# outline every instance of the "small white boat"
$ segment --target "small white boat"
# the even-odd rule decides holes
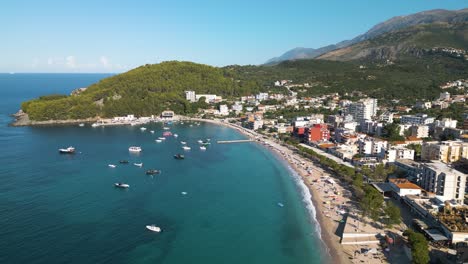
[[[74,154],[75,152],[75,148],[70,146],[70,147],[63,149],[64,148],[59,149],[59,153],[64,154]]]
[[[147,128],[145,127],[141,127],[140,130],[143,131],[147,130]]]
[[[143,163],[134,163],[133,165],[137,166],[138,167],[142,167],[143,165]]]
[[[160,227],[153,225],[147,225],[146,228],[151,231],[155,232],[159,232],[158,233],[162,231]]]
[[[98,127],[100,125],[98,123],[94,123],[90,126],[94,127]]]
[[[155,140],[157,143],[161,143],[163,141],[161,139],[157,139]]]
[[[284,207],[284,204],[283,204],[279,202],[276,204],[280,207]]]
[[[187,192],[181,192],[182,195],[187,195]]]
[[[186,146],[181,147],[185,150],[190,150],[191,148],[187,146]]]
[[[184,145],[187,143],[185,141],[181,141],[181,144]]]
[[[205,140],[207,141],[211,141],[211,139],[209,138],[207,139]]]
[[[156,132],[153,130],[151,130],[150,133],[153,134]]]
[[[115,183],[114,186],[120,188],[129,188],[130,186],[128,184],[122,183]]]
[[[176,134],[172,135],[176,138],[178,137],[178,134]]]
[[[206,150],[206,147],[204,146],[200,146],[200,150]]]
[[[159,140],[166,140],[166,138],[164,137],[158,137]]]
[[[108,167],[112,168],[116,168],[116,165],[112,164],[108,164]]]
[[[164,130],[169,130],[171,128],[167,127],[163,127]]]
[[[204,142],[201,140],[196,141],[200,144],[202,144]]]
[[[190,127],[193,127],[192,123],[191,125],[190,123]]]
[[[80,123],[79,126],[80,127],[84,127],[85,124],[84,123]]]
[[[130,148],[129,146],[129,151],[132,152],[141,152],[142,150],[142,148],[140,147],[135,146],[131,146]]]

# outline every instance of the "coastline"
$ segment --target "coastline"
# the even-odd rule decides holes
[[[320,192],[314,187],[314,183],[312,183],[312,176],[296,162],[303,161],[303,158],[294,153],[288,148],[270,140],[270,139],[253,131],[240,127],[230,123],[217,120],[204,119],[184,117],[183,120],[202,122],[225,126],[236,130],[249,137],[261,137],[263,143],[264,141],[267,145],[263,144],[266,148],[268,150],[285,164],[293,173],[297,175],[298,180],[307,187],[313,207],[314,207],[315,215],[311,214],[312,221],[317,223],[319,230],[319,237],[322,241],[327,252],[327,256],[329,263],[352,263],[345,254],[339,238],[334,233],[337,227],[330,218],[325,215],[327,209],[324,205],[325,201],[323,200]],[[315,167],[314,170],[321,171]]]

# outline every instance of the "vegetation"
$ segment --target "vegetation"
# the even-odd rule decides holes
[[[408,240],[411,248],[412,256],[412,262],[415,264],[425,264],[429,263],[430,260],[429,256],[428,243],[423,234],[417,233],[410,229],[408,229],[402,234],[408,237]]]
[[[380,217],[382,208],[384,203],[384,200],[382,194],[370,185],[366,185],[363,190],[364,190],[364,196],[362,200],[360,202],[360,206],[362,210],[363,214],[363,216],[366,216],[375,221],[378,221]]]
[[[399,225],[401,222],[401,212],[399,208],[392,203],[390,202],[386,202],[386,207],[385,205],[384,211],[385,215],[389,218],[386,220],[388,220],[386,224],[390,227],[394,225]]]

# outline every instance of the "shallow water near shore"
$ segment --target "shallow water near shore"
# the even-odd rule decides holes
[[[75,88],[86,86],[107,75],[0,75],[0,91],[2,95],[0,123],[0,146],[3,150],[0,154],[2,184],[0,188],[0,248],[0,263],[323,263],[326,259],[316,227],[304,202],[303,193],[285,164],[263,147],[255,143],[229,144],[216,144],[216,140],[241,139],[243,135],[226,127],[203,123],[191,126],[187,123],[171,125],[171,132],[180,135],[177,139],[170,137],[160,144],[153,141],[164,132],[161,124],[146,124],[147,130],[143,132],[137,127],[126,126],[98,128],[72,126],[8,128],[9,115],[18,109],[20,102],[47,93],[68,93]],[[193,149],[185,153],[186,160],[175,160],[172,155],[183,152],[180,143],[183,139]],[[71,145],[77,148],[76,155],[59,155],[57,149]],[[197,140],[210,138],[212,143],[205,152],[199,149]],[[163,233],[152,233],[144,228],[149,224],[156,224],[163,229]],[[138,155],[131,155],[127,148],[133,145],[142,146],[143,152]],[[128,190],[115,189],[114,182],[125,182],[131,186]],[[163,171],[160,175],[146,176],[145,172],[149,167]],[[133,162],[143,162],[143,168],[132,166]],[[123,165],[117,161],[127,159],[131,164]],[[107,164],[116,164],[117,168],[109,168]]]

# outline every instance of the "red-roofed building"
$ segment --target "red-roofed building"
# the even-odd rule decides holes
[[[310,142],[328,141],[330,137],[330,132],[327,125],[325,124],[314,124],[311,128],[307,128],[305,132],[307,141]]]
[[[390,185],[396,194],[401,197],[403,196],[410,195],[420,195],[422,190],[422,188],[417,185],[413,183],[412,183],[406,179],[400,179],[396,178],[398,179],[390,179],[389,181]]]

